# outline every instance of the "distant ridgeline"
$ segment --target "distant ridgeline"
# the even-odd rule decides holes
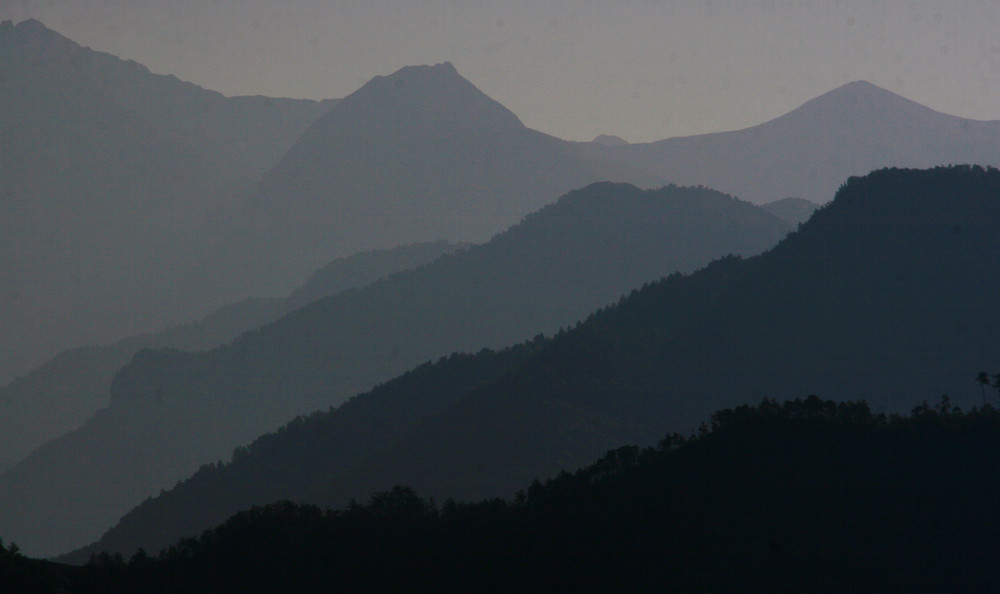
[[[865,402],[831,402],[812,397],[781,403],[771,400],[717,412],[692,436],[669,435],[655,447],[626,446],[610,451],[594,464],[543,482],[536,480],[510,500],[496,498],[474,503],[425,500],[409,487],[397,486],[335,512],[285,501],[244,511],[197,538],[186,538],[153,557],[141,550],[127,561],[120,555],[96,554],[85,568],[50,565],[28,566],[28,559],[0,555],[0,562],[22,568],[0,579],[36,584],[36,592],[115,593],[402,591],[412,592],[615,591],[994,591],[1000,584],[997,561],[1000,518],[994,510],[1000,491],[1000,413],[992,405],[962,413],[945,398],[933,407],[923,403],[906,416],[873,414]]]
[[[55,555],[91,543],[137,504],[196,472],[204,463],[224,459],[238,447],[302,414],[325,409],[419,365],[454,352],[472,352],[510,345],[575,323],[634,288],[676,271],[690,272],[727,253],[750,255],[771,247],[790,231],[790,226],[764,210],[709,189],[669,186],[649,192],[630,185],[602,182],[571,192],[485,243],[359,288],[310,302],[293,293],[294,307],[271,308],[271,323],[241,335],[230,344],[199,353],[181,352],[182,344],[164,343],[174,348],[141,351],[111,381],[111,403],[77,429],[53,440],[0,477],[0,532],[33,555]],[[397,421],[374,417],[369,434],[355,434],[353,421],[338,435],[347,443],[322,458],[328,463],[355,463],[366,454],[392,443],[420,421],[443,410],[442,399],[413,402],[414,414]],[[190,531],[201,531],[248,505],[268,502],[240,492],[207,522],[189,526],[187,512],[158,534],[162,546]],[[215,488],[212,502],[200,500],[197,518],[215,508]],[[577,465],[622,440],[615,439],[573,463]],[[287,489],[287,481],[277,480],[276,488]]]
[[[229,464],[206,464],[196,475],[134,509],[96,543],[69,558],[82,563],[90,552],[117,551],[129,556],[141,546],[152,552],[167,544],[163,537],[182,526],[194,534],[214,515],[284,498],[336,508],[396,484],[407,484],[426,496],[470,501],[511,494],[534,478],[581,466],[619,443],[651,444],[668,431],[688,431],[713,412],[769,397],[787,399],[813,393],[840,400],[865,399],[877,411],[902,412],[918,400],[947,394],[964,409],[983,400],[976,373],[999,370],[1000,289],[1000,170],[961,166],[926,170],[883,170],[845,182],[836,199],[771,250],[752,258],[725,257],[690,275],[676,274],[646,286],[551,338],[539,337],[510,350],[453,356],[413,370],[334,409],[302,418],[240,450]]]

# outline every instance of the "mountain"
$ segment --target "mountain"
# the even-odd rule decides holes
[[[230,241],[205,266],[205,278],[225,278],[246,293],[259,294],[285,290],[300,277],[336,255],[402,243],[445,239],[482,242],[568,191],[598,181],[625,181],[644,186],[660,185],[658,179],[633,168],[587,157],[577,145],[526,128],[514,114],[481,92],[448,62],[431,66],[412,66],[375,78],[344,99],[308,129],[244,202],[244,208],[229,227]]]
[[[818,204],[799,198],[789,197],[760,205],[767,211],[792,225],[797,225],[808,220],[819,206]]]
[[[273,321],[288,313],[322,297],[365,286],[385,276],[428,263],[444,254],[466,246],[441,241],[366,252],[335,260],[310,276],[305,283],[285,298],[249,299],[223,307],[195,323],[178,326],[162,331],[128,338],[110,345],[82,347],[61,353],[46,363],[0,388],[0,473],[39,446],[81,425],[89,417],[109,403],[109,388],[116,372],[140,350],[167,347],[186,350],[205,350],[230,341],[238,335]]]
[[[759,204],[783,196],[796,196],[820,204],[828,202],[844,179],[884,167],[926,167],[962,163],[1000,166],[1000,121],[976,121],[943,114],[861,80],[839,87],[774,120],[738,131],[673,138],[656,142],[618,146],[603,146],[592,143],[581,144],[590,154],[645,169],[672,183],[706,185]]]
[[[0,477],[0,531],[28,551],[52,555],[89,542],[144,498],[194,472],[203,463],[224,458],[238,446],[298,415],[330,406],[431,359],[455,352],[502,346],[569,325],[636,286],[678,270],[690,271],[728,252],[755,253],[775,244],[790,227],[757,207],[711,190],[673,187],[647,192],[626,184],[600,183],[569,193],[488,242],[355,291],[321,299],[217,349],[197,354],[173,350],[141,351],[112,381],[111,404],[78,429],[42,447]]]
[[[237,195],[280,157],[308,125],[334,104],[327,102],[272,99],[262,97],[228,98],[167,76],[155,75],[139,64],[82,47],[33,20],[0,23],[0,225],[0,333],[0,382],[5,382],[67,348],[105,342],[191,320],[230,300],[219,298],[210,287],[189,285],[187,294],[176,290],[185,270],[200,261],[213,238],[207,223],[231,207]]]
[[[594,138],[590,143],[607,146],[620,146],[628,144],[628,142],[618,136],[602,134]]]
[[[835,199],[774,248],[752,259],[724,258],[689,276],[678,274],[648,285],[549,340],[540,337],[513,350],[447,359],[411,372],[336,409],[299,420],[239,451],[228,464],[207,466],[174,489],[142,504],[75,560],[85,560],[87,551],[157,549],[178,536],[171,525],[196,534],[213,513],[216,522],[239,507],[285,497],[335,507],[401,483],[441,501],[451,496],[462,501],[509,495],[532,480],[577,467],[621,443],[649,444],[672,431],[688,432],[718,409],[760,399],[815,394],[842,400],[865,397],[877,411],[907,411],[918,398],[936,400],[946,393],[964,408],[981,403],[976,373],[1000,369],[1000,314],[994,306],[1000,289],[1000,171],[970,166],[925,170],[882,170],[846,181]]]

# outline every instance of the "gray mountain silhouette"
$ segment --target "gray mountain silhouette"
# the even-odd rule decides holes
[[[758,204],[793,195],[820,204],[828,202],[845,179],[883,167],[926,167],[959,163],[1000,166],[1000,121],[979,121],[943,114],[862,80],[841,86],[772,121],[739,131],[673,138],[656,142],[621,146],[583,145],[591,154],[644,168],[672,183],[707,185]]]

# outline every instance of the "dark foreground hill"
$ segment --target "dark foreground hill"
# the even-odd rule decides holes
[[[439,241],[397,247],[390,250],[373,250],[334,260],[316,272],[301,286],[285,298],[264,298],[248,299],[225,306],[194,323],[172,327],[160,332],[131,337],[109,345],[82,347],[61,353],[51,360],[0,388],[0,474],[41,445],[83,424],[89,417],[109,403],[111,382],[117,372],[140,350],[152,348],[172,348],[191,351],[201,351],[229,342],[240,334],[271,322],[292,311],[323,297],[362,287],[391,274],[428,263],[445,253],[468,246]]]
[[[472,499],[510,494],[526,481],[580,465],[621,442],[650,443],[666,430],[686,431],[714,410],[770,395],[781,398],[816,392],[841,400],[864,395],[879,410],[906,410],[915,396],[933,399],[948,393],[965,407],[981,398],[975,378],[979,371],[1000,369],[1000,313],[995,306],[1000,287],[1000,170],[957,167],[928,170],[885,170],[847,181],[836,198],[775,248],[752,259],[725,258],[690,276],[675,275],[646,287],[567,332],[531,344],[532,356],[499,371],[463,394],[437,387],[455,359],[397,379],[343,407],[293,424],[260,440],[226,466],[204,468],[195,477],[132,511],[91,550],[152,550],[163,545],[164,523],[176,525],[206,509],[222,509],[231,502],[262,502],[278,494],[335,507],[398,483],[410,484],[430,497]],[[442,412],[402,423],[393,420],[398,403],[388,393],[409,395],[414,408],[430,393]],[[367,429],[384,423],[401,431],[367,436]],[[481,362],[472,356],[462,367],[475,370],[496,355],[485,353]],[[339,449],[356,441],[360,449]]]
[[[215,350],[194,354],[174,350],[142,351],[113,380],[111,404],[79,429],[44,446],[0,477],[0,531],[31,553],[55,554],[88,543],[144,498],[193,473],[202,464],[229,456],[235,448],[299,415],[341,403],[344,399],[427,361],[454,352],[508,345],[573,323],[635,287],[678,270],[690,271],[726,253],[756,253],[776,243],[790,227],[762,209],[707,189],[670,187],[646,192],[629,185],[602,183],[572,192],[486,243],[358,290],[319,300]]]
[[[0,23],[0,303],[0,384],[70,347],[98,344],[192,320],[233,299],[221,298],[207,285],[189,287],[189,294],[176,294],[185,269],[199,261],[212,237],[206,225],[267,169],[274,165],[309,125],[333,106],[333,102],[246,97],[229,98],[168,76],[153,74],[139,64],[80,46],[32,19],[15,25],[9,21]]]
[[[99,554],[85,569],[50,565],[49,572],[63,572],[70,592],[211,592],[448,591],[505,592],[797,591],[822,592],[994,591],[1000,584],[996,566],[1000,521],[992,510],[1000,492],[1000,415],[992,406],[963,413],[945,401],[936,406],[920,405],[908,416],[874,415],[864,402],[835,403],[812,397],[780,404],[772,400],[716,412],[695,437],[669,435],[654,448],[620,447],[578,471],[527,485],[512,499],[491,499],[476,503],[424,500],[410,488],[398,486],[336,512],[286,502],[245,510],[199,537],[184,539],[156,556],[138,553],[129,559]]]
[[[827,202],[844,179],[884,167],[930,167],[961,163],[1000,166],[1000,121],[977,121],[944,114],[863,81],[849,83],[813,99],[779,118],[743,130],[666,139],[658,142],[621,145],[581,144],[591,154],[645,169],[672,183],[707,185],[757,204],[792,195],[820,204]]]

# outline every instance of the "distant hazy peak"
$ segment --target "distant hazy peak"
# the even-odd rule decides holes
[[[883,113],[888,116],[908,118],[918,115],[940,114],[933,109],[866,81],[860,80],[845,84],[806,102],[798,108],[778,119],[797,116],[814,117],[861,110],[873,115]],[[855,112],[855,116],[861,115]]]
[[[76,43],[63,36],[57,32],[48,28],[41,22],[35,19],[28,19],[15,24],[10,20],[5,20],[0,23],[0,35],[6,36],[13,35],[24,38],[29,37],[40,38],[45,35],[49,40],[57,40],[61,43],[79,47]]]
[[[606,146],[621,146],[629,144],[627,141],[618,136],[605,134],[600,134],[591,141],[591,143]]]
[[[6,20],[0,23],[0,34],[15,34],[21,37],[34,38],[45,38],[78,47],[78,44],[65,37],[57,32],[47,27],[41,22],[35,19],[28,19],[15,24],[10,20]]]
[[[460,77],[459,73],[451,62],[446,61],[432,65],[413,65],[402,67],[394,73],[388,76],[382,75],[378,75],[374,78],[378,79],[390,77],[400,77],[414,74],[412,73],[430,72],[435,71],[443,75]]]
[[[400,119],[416,118],[427,121],[457,123],[487,127],[524,128],[523,123],[509,110],[483,93],[469,81],[461,76],[449,61],[435,65],[407,66],[389,75],[376,76],[358,90],[341,101],[329,116],[334,117],[365,117],[390,115]]]
[[[9,20],[0,23],[0,43],[4,49],[0,54],[0,64],[21,60],[26,56],[30,56],[33,60],[62,60],[68,56],[97,55],[120,60],[119,58],[103,52],[99,52],[78,43],[47,27],[40,21],[33,19],[27,19],[15,25]],[[128,59],[128,62],[132,68],[140,65]]]
[[[43,23],[33,18],[29,18],[17,24],[16,28],[23,31],[51,31]],[[4,25],[8,26],[12,23],[9,21],[4,21]]]
[[[900,100],[912,103],[916,103],[898,94],[883,88],[864,80],[859,80],[844,84],[814,99],[815,100],[826,98],[842,98],[866,100]]]

